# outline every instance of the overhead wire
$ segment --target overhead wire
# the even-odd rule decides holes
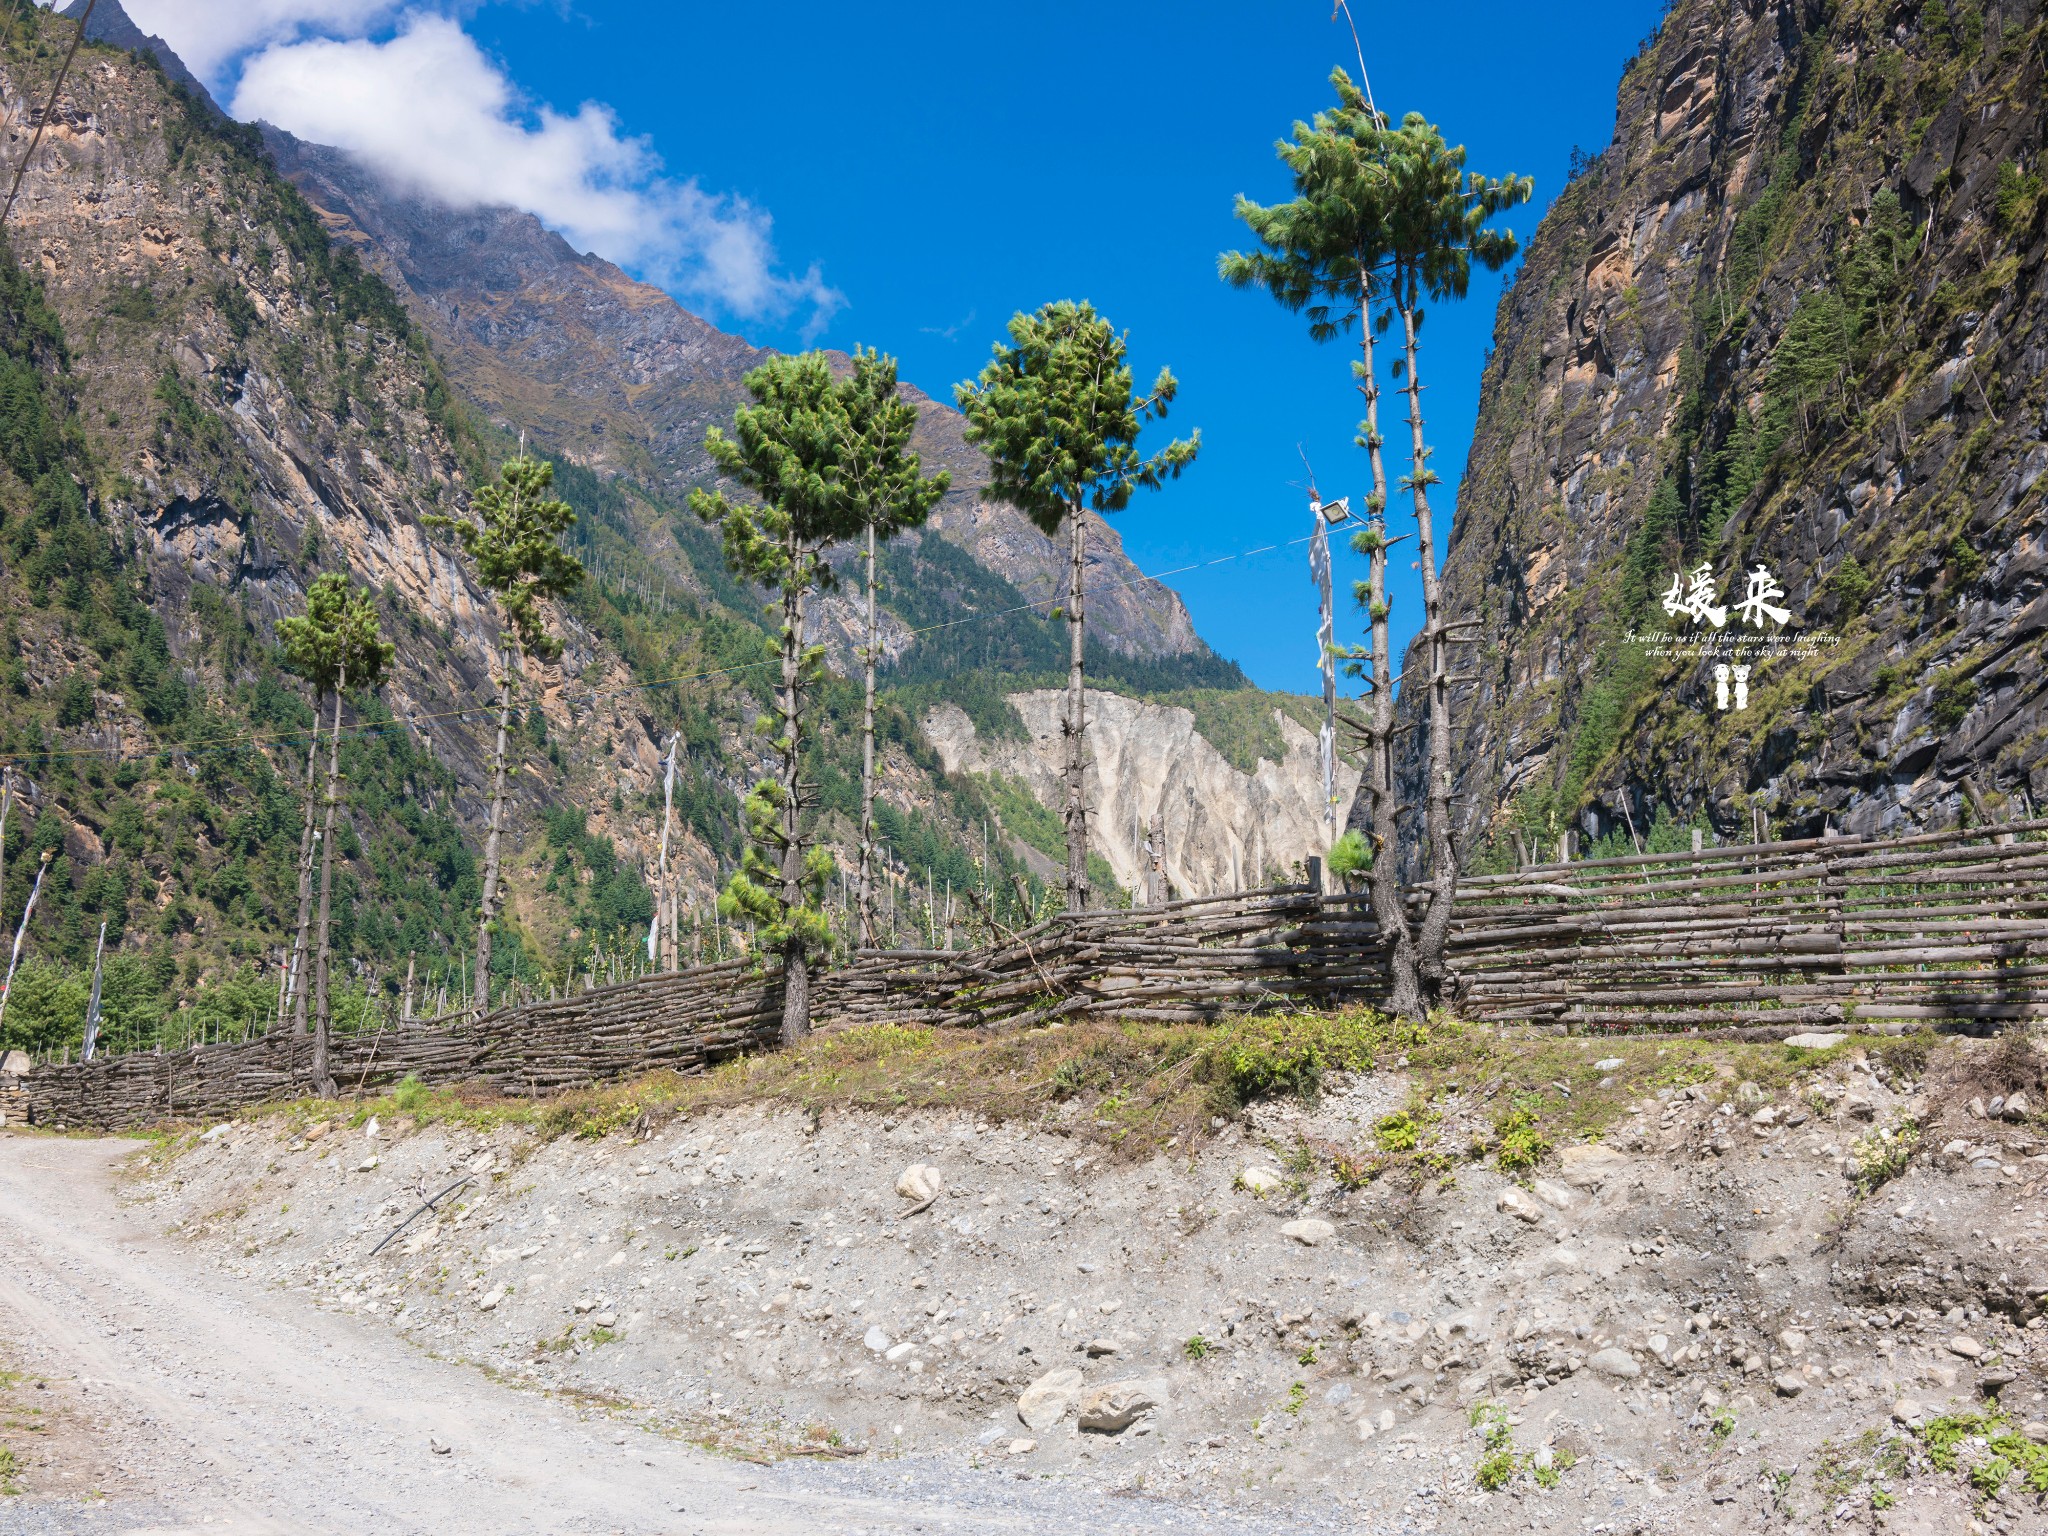
[[[136,749],[84,747],[25,752],[0,752],[0,765],[20,766],[69,760],[128,761],[177,756],[191,757],[266,745],[303,743],[319,726],[240,732]],[[564,695],[564,704],[594,705],[604,701],[779,666],[777,658],[767,659]],[[458,723],[472,716],[487,721],[495,712],[494,704],[470,704],[449,709],[345,726],[342,734],[354,738],[418,731],[433,724]],[[1254,557],[1308,542],[1308,535],[1103,584],[1084,592],[1084,597],[1150,584],[1163,585],[1166,579]],[[908,638],[926,636],[967,624],[992,621],[1057,605],[1064,598],[1054,595],[983,613],[973,613],[907,630]]]
[[[84,37],[96,0],[88,0],[51,90],[48,102],[38,120],[28,148],[15,171],[4,207],[0,207],[0,228],[3,228],[15,202],[25,173],[34,156],[78,48]]]

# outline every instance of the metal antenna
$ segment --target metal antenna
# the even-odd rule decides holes
[[[1360,85],[1367,102],[1368,108],[1377,123],[1386,121],[1378,113],[1374,103],[1357,28],[1347,0],[1337,0],[1330,19],[1334,23],[1341,13],[1350,29],[1353,37],[1360,75]]]

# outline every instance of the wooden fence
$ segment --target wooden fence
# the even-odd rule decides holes
[[[1892,1031],[1932,1022],[1979,1029],[2048,1016],[2048,819],[1987,829],[1872,841],[1842,837],[1536,866],[1462,881],[1449,949],[1455,1011],[1471,1020],[1570,1031],[1737,1029],[1755,1036],[1834,1026]],[[817,979],[813,1011],[822,1029],[881,1024],[1014,1029],[1077,1016],[1192,1022],[1263,1009],[1384,1000],[1385,960],[1364,897],[1294,886],[1134,909],[1065,915],[971,951],[867,951]],[[465,1082],[511,1096],[538,1096],[662,1066],[692,1072],[777,1038],[780,988],[735,960],[465,1018],[340,1038],[332,1068],[345,1093],[380,1092],[410,1073],[431,1084]],[[306,1091],[307,1042],[277,1035],[254,1041],[34,1068],[10,1096],[37,1122],[117,1128],[217,1113]]]
[[[1990,828],[1878,840],[1838,837],[1542,866],[1463,882],[1451,943],[1461,1013],[1479,1020],[1549,1022],[1576,1029],[1887,1026],[1948,1022],[2000,1024],[2048,1016],[2048,819]]]

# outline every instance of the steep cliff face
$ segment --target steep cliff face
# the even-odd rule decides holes
[[[1681,0],[1622,79],[1614,144],[1558,196],[1502,305],[1446,566],[1448,612],[1484,619],[1475,680],[1456,690],[1454,729],[1464,847],[1481,859],[1502,857],[1512,831],[1624,838],[1662,818],[1747,834],[1756,815],[1781,834],[1944,824],[1978,800],[1993,813],[2048,801],[2048,606],[2043,504],[2048,338],[2044,330],[2043,19],[2035,4]],[[1741,608],[1754,579],[1773,609]]]
[[[1163,860],[1168,883],[1180,895],[1212,895],[1285,878],[1296,862],[1325,853],[1331,840],[1324,809],[1317,736],[1280,709],[1271,713],[1283,750],[1240,769],[1200,731],[1192,710],[1092,691],[1087,695],[1088,790],[1091,850],[1104,858],[1118,886],[1143,892],[1151,859],[1146,847],[1156,817],[1163,821]],[[984,740],[963,710],[947,704],[928,713],[922,727],[949,771],[991,774],[1020,784],[1045,808],[1063,804],[1061,725],[1066,696],[1057,690],[1034,690],[1009,697],[1026,729],[1022,738]],[[1343,826],[1358,786],[1359,770],[1340,764],[1331,817]],[[1048,808],[1044,825],[1051,830],[1056,812]]]
[[[336,238],[352,244],[407,297],[412,312],[434,336],[453,378],[486,408],[595,468],[634,476],[679,508],[689,489],[711,477],[701,445],[708,425],[729,423],[735,406],[746,401],[742,377],[769,354],[713,327],[599,257],[579,254],[530,214],[500,207],[453,209],[393,186],[342,153],[267,127],[264,134],[280,167],[316,206]],[[987,462],[965,439],[960,413],[910,388],[922,420],[914,443],[928,469],[950,469],[955,489],[932,518],[931,528],[1031,600],[1054,601],[1065,589],[1065,553],[1012,507],[986,498]],[[1138,659],[1207,654],[1182,603],[1169,588],[1139,579],[1109,524],[1092,515],[1089,615],[1099,638],[1114,651]],[[652,528],[649,552],[686,562],[683,550]]]
[[[481,714],[498,634],[490,603],[445,539],[430,538],[422,519],[461,507],[473,478],[446,383],[390,289],[342,250],[264,159],[260,145],[131,54],[90,46],[79,51],[8,222],[5,465],[0,474],[7,622],[0,733],[36,815],[31,837],[61,856],[41,952],[90,957],[95,921],[105,916],[115,943],[205,944],[211,957],[264,955],[288,908],[307,709],[265,645],[320,571],[343,570],[373,590],[399,659],[378,701],[351,700],[352,722],[389,711],[391,725],[351,738],[343,757],[356,784],[342,873],[343,951],[445,953],[471,921],[475,864],[464,838],[482,819],[489,747]],[[634,888],[647,818],[618,816],[617,792],[641,797],[656,783],[656,723],[616,647],[567,610],[554,617],[568,644],[558,667],[531,669],[519,840],[538,842],[535,810],[565,800],[590,806],[601,837],[615,831]],[[5,98],[40,102],[69,37],[69,23],[44,18],[24,28],[0,63]],[[559,898],[523,880],[520,918],[560,935],[593,871],[573,858]],[[685,862],[708,887],[713,851],[685,832]],[[7,910],[18,913],[28,864],[17,856],[8,867]],[[607,920],[629,919],[646,898],[621,888]],[[725,721],[735,762],[744,763],[744,720]]]

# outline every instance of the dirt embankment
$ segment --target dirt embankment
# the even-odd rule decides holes
[[[1979,1042],[1867,1058],[1851,1044],[1811,1055],[1768,1045],[1680,1059],[1644,1042],[1589,1045],[1554,1087],[1631,1091],[1601,1143],[1561,1147],[1515,1179],[1496,1166],[1517,1124],[1496,1083],[1390,1072],[1331,1081],[1318,1102],[1260,1105],[1199,1143],[1133,1161],[1077,1131],[1091,1111],[1078,1102],[1048,1124],[986,1123],[967,1113],[720,1108],[585,1141],[506,1126],[270,1117],[157,1151],[136,1187],[154,1218],[219,1251],[250,1281],[304,1288],[312,1305],[375,1316],[431,1352],[472,1360],[511,1381],[616,1403],[622,1413],[743,1454],[930,1454],[1014,1476],[1250,1511],[1317,1508],[1360,1529],[1727,1529],[1796,1517],[1833,1529],[2022,1532],[2046,1520],[2042,1201],[2048,1149],[1996,1090],[2018,1056]],[[369,1250],[429,1195],[470,1180],[372,1259]]]

